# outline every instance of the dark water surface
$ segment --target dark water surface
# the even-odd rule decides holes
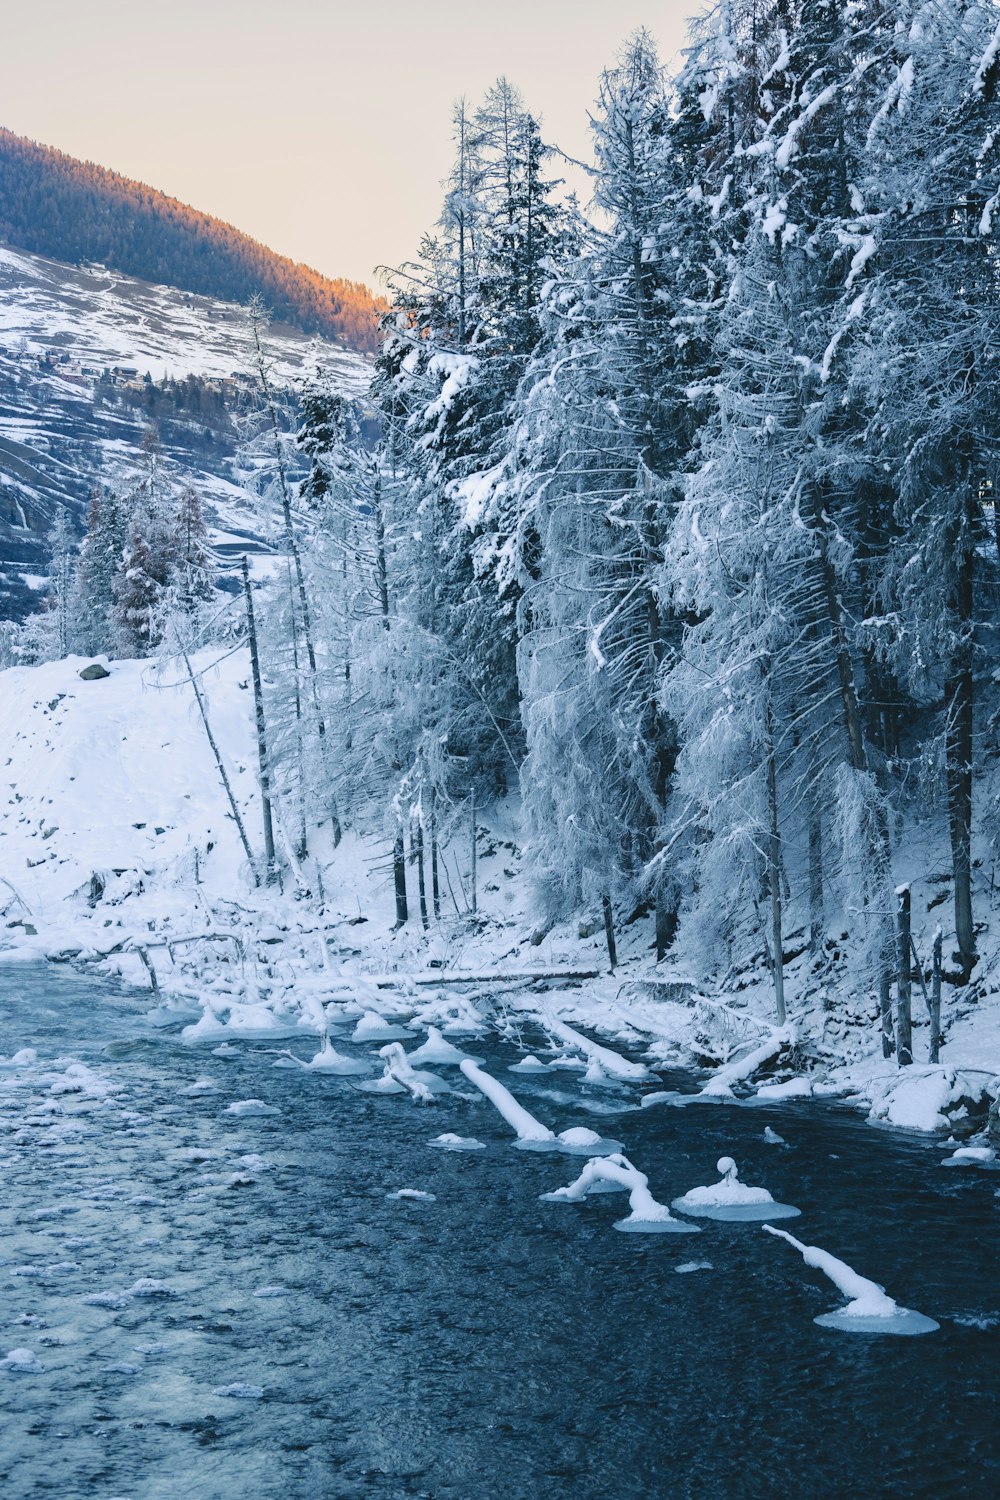
[[[601,1195],[578,1207],[539,1203],[537,1195],[572,1180],[581,1161],[512,1150],[510,1131],[486,1100],[447,1099],[430,1107],[359,1093],[342,1080],[275,1069],[266,1044],[242,1044],[235,1059],[152,1032],[143,1018],[147,1001],[57,968],[0,966],[0,1054],[37,1047],[38,1064],[0,1070],[0,1355],[28,1348],[42,1368],[0,1371],[0,1495],[185,1500],[310,1500],[314,1497],[807,1497],[1000,1495],[1000,1173],[941,1168],[941,1145],[873,1129],[845,1111],[800,1104],[765,1109],[699,1106],[600,1114],[637,1096],[584,1089],[571,1072],[539,1080],[506,1073],[517,1052],[497,1040],[464,1043],[553,1129],[584,1124],[621,1139],[662,1201],[712,1179],[717,1156],[733,1153],[747,1178],[804,1210],[788,1227],[883,1283],[899,1301],[941,1321],[939,1333],[914,1339],[842,1335],[811,1322],[843,1301],[831,1284],[756,1226],[707,1222],[701,1235],[620,1235],[611,1228],[625,1200]],[[62,1092],[72,1062],[87,1064],[112,1092]],[[479,1137],[488,1149],[463,1155],[428,1148],[443,1131]],[[227,1115],[226,1105],[253,1097],[281,1110],[273,1116]],[[432,1192],[436,1201],[387,1199],[399,1187]],[[765,1124],[786,1137],[786,1148],[764,1143]],[[678,1274],[692,1260],[712,1267]]]

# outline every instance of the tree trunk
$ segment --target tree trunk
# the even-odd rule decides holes
[[[891,990],[891,977],[887,966],[884,962],[880,968],[879,979],[881,1031],[883,1056],[886,1060],[892,1056],[895,1049],[895,1044],[893,1032]]]
[[[430,852],[432,903],[434,916],[436,920],[440,918],[440,899],[437,833],[436,829],[435,796],[432,790],[431,797],[430,824]]]
[[[910,886],[899,887],[897,894],[898,944],[898,963],[896,1042],[897,1062],[900,1067],[912,1065],[912,993],[911,970],[911,907]]]
[[[940,1047],[943,1040],[941,1032],[942,935],[939,927],[933,939],[932,983],[929,1010],[930,1018],[930,1032],[929,1061],[934,1064],[939,1062]]]
[[[252,873],[255,886],[260,886],[260,877],[244,826],[210,723],[205,702],[196,678],[186,649],[181,646],[181,653],[195,697],[203,725],[228,802]]]
[[[396,836],[393,848],[393,864],[396,916],[396,926],[400,927],[408,921],[408,905],[407,898],[404,837],[401,829]]]
[[[310,674],[311,695],[316,719],[316,727],[324,762],[328,760],[327,730],[319,699],[317,663],[311,623],[311,615],[299,548],[292,521],[290,488],[281,443],[280,427],[260,335],[260,316],[251,315],[251,325],[255,346],[258,375],[267,407],[279,476],[286,544],[293,564]],[[335,798],[328,786],[331,823],[335,848],[339,844],[342,834]],[[294,633],[295,625],[293,616],[292,627]],[[327,765],[327,780],[330,775]]]
[[[945,687],[946,743],[946,775],[954,889],[955,926],[962,982],[967,984],[976,961],[972,898],[971,838],[973,794],[973,724],[974,702],[972,619],[973,611],[973,576],[974,554],[969,537],[963,546],[955,600],[957,641]],[[965,531],[971,530],[967,517]]]
[[[824,884],[822,822],[822,815],[815,783],[811,777],[808,792],[808,836],[810,952],[815,956],[821,951],[824,934]]]
[[[270,774],[266,743],[266,729],[257,636],[247,556],[243,555],[242,572],[246,606],[255,708],[256,727],[265,852],[266,876],[267,883],[273,883],[277,876],[271,805]]]
[[[609,894],[605,892],[602,897],[602,903],[605,931],[611,972],[614,973],[617,965],[617,955],[612,906]]]
[[[772,921],[773,977],[777,1023],[784,1027],[786,1020],[783,967],[783,927],[781,873],[781,843],[778,810],[776,766],[773,739],[773,716],[769,702],[765,714],[767,788],[769,821],[768,858],[768,872]]]
[[[471,910],[473,914],[477,914],[477,846],[476,823],[476,798],[474,789],[471,794],[471,892]]]
[[[422,929],[427,932],[429,926],[425,884],[424,853],[424,838],[422,825],[418,822],[413,837],[413,854],[416,860],[418,879],[419,906]]]

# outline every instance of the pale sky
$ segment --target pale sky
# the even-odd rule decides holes
[[[573,156],[589,155],[587,119],[599,76],[626,35],[642,24],[655,35],[666,63],[684,46],[686,17],[702,6],[698,0],[410,0],[135,0],[27,0],[5,14],[0,52],[0,125],[133,177],[229,222],[275,249],[331,275],[369,281],[378,263],[396,264],[417,252],[420,235],[436,221],[450,158],[450,106],[463,93],[474,104],[500,73],[519,86],[529,108],[543,118],[543,134]]]

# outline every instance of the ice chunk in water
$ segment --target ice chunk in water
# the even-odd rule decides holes
[[[967,1146],[955,1150],[952,1155],[944,1159],[941,1164],[945,1166],[982,1166],[989,1165],[996,1161],[996,1151],[989,1147],[977,1147]]]
[[[445,1133],[429,1141],[430,1146],[449,1151],[476,1151],[486,1149],[485,1144],[474,1137],[463,1137],[453,1133]]]
[[[386,1194],[386,1199],[398,1199],[428,1201],[432,1202],[436,1201],[436,1195],[426,1191],[409,1188],[404,1188]]]
[[[624,1149],[622,1143],[608,1138],[603,1138],[593,1131],[584,1127],[574,1127],[561,1132],[557,1137],[559,1148],[567,1154],[591,1156],[618,1156]]]
[[[234,1102],[227,1106],[225,1113],[244,1117],[269,1116],[275,1116],[281,1113],[279,1108],[269,1105],[258,1099],[248,1099]]]

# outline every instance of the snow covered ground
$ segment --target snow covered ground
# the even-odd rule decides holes
[[[451,883],[439,921],[423,934],[411,891],[411,921],[397,933],[386,849],[348,834],[336,851],[317,840],[324,901],[255,887],[183,669],[150,661],[108,663],[109,677],[83,682],[84,659],[73,659],[0,673],[0,951],[7,959],[68,956],[94,961],[147,989],[154,974],[166,1019],[183,1007],[197,1040],[324,1031],[324,1005],[333,998],[399,1021],[437,1022],[451,1042],[482,1027],[477,1002],[514,1035],[527,1017],[549,1035],[551,1048],[538,1065],[554,1079],[570,1061],[607,1090],[657,1082],[656,1075],[620,1054],[642,1052],[653,1069],[728,1064],[695,1099],[730,1105],[756,1081],[758,1105],[843,1095],[881,1123],[922,1130],[954,1130],[963,1138],[978,1129],[1000,1072],[1000,1007],[986,985],[976,1006],[945,996],[946,1041],[939,1067],[926,1064],[926,1028],[917,1031],[917,1064],[903,1072],[882,1060],[874,1013],[837,1032],[824,1006],[792,1008],[792,1031],[775,1038],[765,975],[728,992],[652,964],[645,923],[622,925],[617,974],[609,975],[602,933],[588,921],[534,933],[529,889],[520,868],[514,807],[502,804],[480,820],[478,913],[469,913],[470,851],[456,846],[444,851]],[[248,662],[239,650],[218,662],[218,651],[197,657],[215,734],[253,847],[261,843]],[[448,983],[459,973],[482,976],[478,985]],[[760,1058],[757,1080],[739,1059]],[[593,973],[593,979],[559,981],[559,974]],[[566,1023],[606,1038],[604,1048]],[[518,977],[548,974],[544,988]],[[667,1092],[665,1104],[692,1099]],[[860,1001],[834,995],[836,1006]]]

